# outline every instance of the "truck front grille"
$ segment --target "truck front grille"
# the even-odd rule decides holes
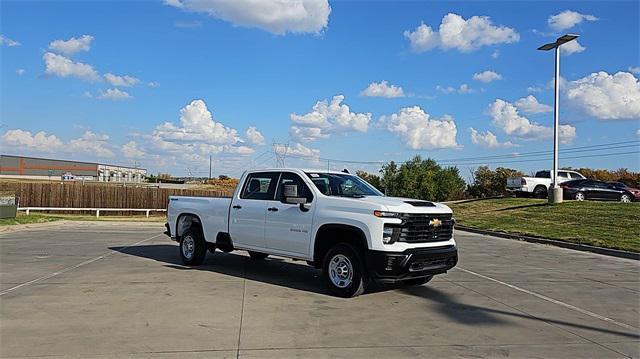
[[[428,214],[404,214],[400,217],[403,221],[400,230],[398,241],[412,243],[434,242],[445,241],[451,239],[454,225],[454,221],[451,214],[436,215]]]

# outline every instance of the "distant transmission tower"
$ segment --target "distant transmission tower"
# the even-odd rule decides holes
[[[276,158],[277,166],[281,168],[286,166],[285,165],[285,161],[287,153],[289,149],[289,142],[285,143],[279,143],[273,142],[272,148],[274,154]]]

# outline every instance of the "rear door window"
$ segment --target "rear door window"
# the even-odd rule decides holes
[[[279,175],[279,173],[275,172],[259,172],[257,173],[252,173],[247,176],[240,198],[244,199],[263,200],[274,200]]]
[[[569,173],[572,179],[583,179],[583,177],[577,173]]]

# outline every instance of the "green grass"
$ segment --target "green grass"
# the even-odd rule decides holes
[[[587,201],[583,202],[570,201],[555,205],[548,204],[546,200],[505,198],[454,203],[448,204],[454,210],[454,216],[460,225],[482,229],[492,230],[515,234],[528,235],[570,242],[586,244],[602,247],[640,252],[640,203],[619,203]]]
[[[0,219],[0,226],[26,224],[43,223],[55,221],[63,219],[58,217],[51,216],[38,214],[29,215],[29,216],[20,214],[14,219]]]
[[[61,220],[82,221],[122,221],[133,222],[140,221],[145,222],[149,221],[156,222],[166,222],[166,216],[162,215],[152,215],[149,217],[136,215],[136,216],[108,216],[103,215],[97,218],[91,215],[70,215],[62,214],[58,215],[38,214],[31,214],[28,216],[23,213],[18,213],[18,216],[14,219],[0,219],[0,226],[26,224],[43,223]]]

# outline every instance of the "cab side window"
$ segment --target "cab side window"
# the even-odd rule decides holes
[[[279,174],[275,172],[264,172],[262,173],[252,173],[247,176],[240,198],[244,199],[265,200],[274,200]]]
[[[298,197],[307,199],[307,203],[311,203],[313,200],[313,195],[311,191],[304,182],[301,177],[296,174],[288,172],[283,172],[280,178],[278,187],[277,200],[284,201],[284,194],[283,189],[284,189],[283,185],[297,185]]]

